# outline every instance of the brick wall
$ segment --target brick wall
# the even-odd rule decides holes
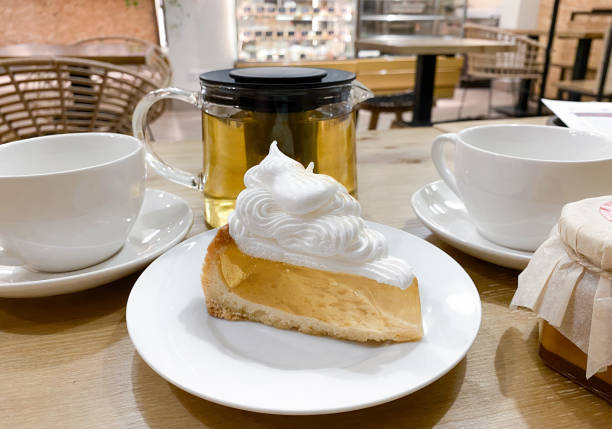
[[[104,36],[127,36],[140,38],[157,43],[157,30],[152,0],[2,0],[0,10],[0,46],[21,43],[70,43],[84,38]]]

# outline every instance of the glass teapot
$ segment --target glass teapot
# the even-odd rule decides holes
[[[236,197],[244,187],[243,177],[248,168],[259,163],[267,154],[271,143],[276,140],[281,151],[304,165],[314,162],[315,172],[330,175],[344,185],[351,194],[356,195],[357,187],[355,144],[355,105],[374,96],[368,89],[355,80],[355,74],[343,70],[294,67],[257,67],[211,71],[200,75],[201,92],[191,92],[176,88],[159,89],[148,94],[137,105],[133,117],[133,130],[135,136],[147,144],[147,161],[155,171],[174,182],[203,191],[205,220],[211,226],[216,227],[226,224],[229,213],[234,209]],[[158,158],[145,136],[147,111],[157,100],[173,98],[192,104],[202,110],[203,171],[197,176],[169,165]]]

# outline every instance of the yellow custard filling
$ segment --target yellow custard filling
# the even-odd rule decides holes
[[[374,280],[360,276],[341,273],[335,273],[252,257],[241,252],[235,243],[231,243],[220,256],[221,273],[227,285],[233,293],[251,302],[263,305],[295,315],[317,319],[324,322],[347,327],[353,326],[375,330],[390,328],[408,328],[422,333],[421,311],[418,286],[416,277],[410,286],[404,290],[394,286],[380,283]]]

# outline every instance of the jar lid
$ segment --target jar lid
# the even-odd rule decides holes
[[[249,110],[274,113],[289,113],[313,110],[325,105],[346,101],[350,98],[351,83],[356,77],[354,73],[341,70],[331,69],[299,67],[255,67],[251,68],[229,69],[211,71],[200,75],[204,101]]]
[[[567,204],[563,207],[559,223],[559,231],[560,237],[564,244],[581,257],[585,258],[596,267],[605,271],[612,271],[612,220],[609,215],[609,211],[612,206],[612,196],[604,196],[591,198]]]

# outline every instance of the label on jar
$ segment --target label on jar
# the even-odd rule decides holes
[[[612,222],[612,201],[610,201],[600,206],[599,211],[602,216],[609,221]]]

